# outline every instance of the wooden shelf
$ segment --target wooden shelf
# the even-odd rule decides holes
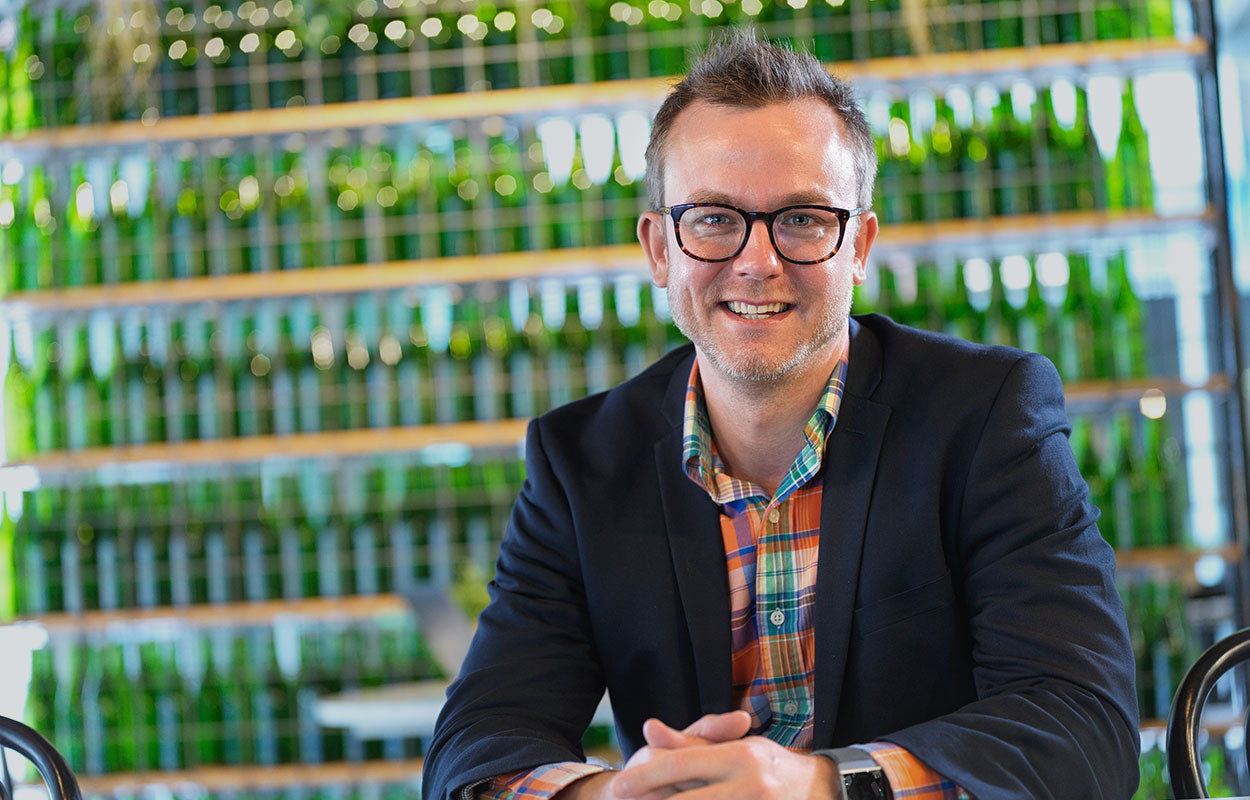
[[[1204,714],[1200,724],[1201,728],[1211,735],[1222,736],[1235,727],[1241,727],[1246,721],[1245,714],[1240,712],[1233,713],[1225,709],[1212,709],[1209,715]],[[1167,724],[1167,719],[1142,719],[1139,729],[1144,735],[1162,738],[1166,734]]]
[[[115,447],[104,447],[43,453],[25,461],[0,465],[0,480],[10,485],[26,486],[53,483],[85,473],[101,471],[117,473],[170,469],[177,480],[180,468],[229,466],[262,463],[294,463],[306,459],[334,459],[362,457],[381,454],[414,452],[441,446],[462,446],[477,450],[519,449],[523,445],[528,419],[508,419],[496,421],[349,430],[279,436],[274,435]],[[1191,385],[1173,376],[1129,380],[1083,381],[1065,386],[1068,407],[1109,402],[1134,403],[1153,389],[1173,398],[1197,391],[1219,394],[1229,391],[1230,383],[1225,375],[1216,375],[1201,385]]]
[[[14,625],[36,625],[45,629],[49,636],[74,638],[97,633],[156,631],[167,629],[170,625],[200,629],[268,626],[280,620],[313,620],[320,623],[357,621],[412,614],[411,608],[402,596],[395,594],[381,594],[325,598],[314,598],[257,602],[88,611],[80,614],[60,613],[15,620]]]
[[[608,247],[519,252],[438,259],[397,261],[347,266],[119,284],[27,292],[11,295],[0,302],[0,315],[7,316],[143,306],[176,306],[317,295],[345,294],[435,284],[488,282],[527,277],[568,276],[599,273],[646,272],[646,263],[640,246],[634,244]]]
[[[121,773],[95,776],[79,776],[77,780],[83,796],[136,795],[149,787],[168,787],[173,789],[198,788],[212,794],[227,792],[277,790],[290,787],[345,786],[368,784],[403,784],[419,782],[423,766],[422,757],[400,760],[308,764],[304,763],[267,766],[218,766],[174,771]],[[612,747],[588,750],[589,757],[620,766],[621,754]]]
[[[153,469],[169,467],[218,466],[265,462],[294,462],[304,459],[357,457],[378,454],[418,451],[437,446],[461,445],[477,449],[517,447],[523,442],[528,419],[512,419],[493,422],[479,422],[326,432],[285,436],[263,436],[143,445],[112,448],[105,447],[41,454],[29,460],[0,467],[0,472],[34,471],[43,479],[102,470]]]
[[[397,261],[357,265],[46,290],[17,293],[0,300],[0,317],[8,318],[133,307],[170,307],[397,289],[432,284],[496,282],[521,278],[561,277],[630,272],[650,276],[640,245],[631,245],[520,252],[437,259]],[[980,253],[997,246],[1058,248],[1067,243],[1078,246],[1090,237],[1122,237],[1210,229],[1215,213],[1163,217],[1151,212],[1100,211],[1028,215],[883,226],[872,256],[879,263],[894,253],[975,246]]]
[[[1009,247],[1021,248],[1025,251],[1087,246],[1092,237],[1130,238],[1190,231],[1210,231],[1218,218],[1214,210],[1208,209],[1200,213],[1162,216],[1150,211],[1084,211],[990,217],[982,219],[962,219],[920,223],[882,224],[871,258],[877,259],[898,252],[946,250],[958,250],[964,246],[975,246],[982,252]]]
[[[164,786],[180,790],[184,787],[197,787],[209,793],[273,790],[297,786],[318,786],[407,783],[419,780],[423,765],[423,758],[361,762],[356,763],[292,764],[269,766],[217,766],[175,771],[123,773],[94,776],[80,776],[77,781],[84,796],[137,794],[147,787]]]
[[[88,611],[79,614],[59,613],[13,620],[12,625],[35,625],[44,628],[51,637],[77,637],[103,633],[161,631],[172,625],[199,629],[268,626],[280,620],[314,620],[318,622],[351,622],[413,613],[408,601],[396,593],[323,598],[236,603]],[[1116,551],[1117,567],[1120,572],[1152,572],[1171,575],[1191,573],[1198,559],[1214,555],[1231,564],[1239,562],[1243,555],[1236,544],[1221,547],[1202,549],[1175,547],[1144,548]]]
[[[1154,547],[1123,550],[1116,549],[1117,572],[1121,574],[1128,572],[1146,572],[1164,575],[1191,575],[1197,560],[1211,556],[1216,556],[1231,565],[1240,562],[1243,557],[1240,547],[1234,544],[1214,548]]]
[[[1198,385],[1189,384],[1176,377],[1160,377],[1124,380],[1095,381],[1082,381],[1064,384],[1067,407],[1094,404],[1104,404],[1109,401],[1138,402],[1147,392],[1160,391],[1166,397],[1178,397],[1196,391],[1218,394],[1226,393],[1230,386],[1229,378],[1222,374],[1215,374],[1207,381]]]
[[[167,118],[150,123],[128,122],[58,128],[0,140],[0,154],[40,151],[269,135],[495,116],[531,116],[554,112],[627,107],[654,108],[676,78],[649,78],[629,80],[381,100]],[[934,84],[945,86],[952,79],[979,79],[1035,75],[1047,78],[1066,71],[1094,68],[1125,70],[1140,66],[1158,70],[1186,64],[1207,53],[1207,43],[1198,37],[1184,42],[1173,38],[1090,42],[900,57],[830,64],[831,70],[863,88],[883,84],[908,86]]]

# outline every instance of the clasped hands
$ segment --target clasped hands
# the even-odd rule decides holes
[[[706,715],[679,732],[653,717],[644,724],[643,733],[647,744],[632,756],[621,771],[593,775],[568,787],[585,791],[558,795],[618,800],[741,800],[745,798],[772,800],[832,800],[838,796],[834,787],[839,776],[835,764],[830,759],[790,751],[763,736],[748,736],[751,718],[743,711]]]

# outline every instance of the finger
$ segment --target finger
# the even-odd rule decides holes
[[[735,740],[745,736],[750,732],[751,720],[750,716],[745,710],[737,710],[725,713],[705,715],[682,731],[688,736],[693,736],[701,738],[709,742],[722,742]]]
[[[724,744],[711,744],[669,749],[651,749],[648,759],[637,763],[632,759],[614,780],[614,791],[621,797],[639,797],[663,788],[686,788],[687,786],[720,780],[725,773],[732,771],[733,765],[728,753],[719,752],[720,748],[729,747]]]
[[[656,718],[650,718],[644,722],[643,729],[644,738],[648,745],[656,748],[671,749],[689,746],[693,744],[701,744],[702,742],[682,731],[678,731]]]

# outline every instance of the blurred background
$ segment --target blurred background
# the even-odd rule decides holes
[[[441,691],[457,669],[524,471],[522,439],[528,417],[631,377],[680,340],[634,238],[650,117],[688,58],[719,27],[745,24],[812,53],[859,87],[882,162],[874,207],[884,225],[855,308],[975,340],[1020,346],[1050,356],[1066,382],[1073,447],[1115,549],[1136,654],[1143,727],[1142,798],[1168,798],[1162,730],[1179,677],[1210,642],[1250,622],[1243,309],[1250,308],[1250,185],[1244,109],[1250,108],[1250,3],[1245,0],[638,0],[0,0],[0,451],[0,713],[31,723],[64,753],[91,797],[373,800],[413,796]],[[1222,680],[1203,720],[1212,794],[1250,794],[1244,754],[1245,678]],[[610,715],[601,712],[585,743],[598,758],[615,759]],[[33,773],[14,760],[21,799],[37,797]]]

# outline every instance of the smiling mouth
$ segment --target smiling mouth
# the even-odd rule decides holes
[[[753,320],[767,319],[777,314],[783,313],[791,308],[791,304],[783,303],[771,303],[758,305],[737,301],[728,301],[721,304],[730,312],[744,319]]]

